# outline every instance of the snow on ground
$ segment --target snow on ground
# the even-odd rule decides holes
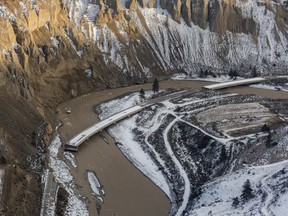
[[[154,116],[150,116],[135,114],[130,118],[120,122],[114,126],[109,128],[109,133],[114,137],[120,149],[131,162],[146,175],[168,195],[172,201],[170,190],[167,182],[164,175],[158,169],[159,163],[165,171],[165,161],[158,154],[155,150],[153,144],[148,142],[148,137],[160,128],[163,124],[163,120],[167,115],[171,115],[175,117],[174,121],[165,126],[163,136],[167,153],[174,162],[176,168],[180,175],[184,180],[184,190],[183,199],[179,205],[175,214],[181,215],[188,210],[188,215],[232,215],[246,215],[251,213],[253,215],[271,215],[272,210],[277,215],[282,215],[278,212],[285,211],[281,204],[288,199],[288,195],[285,194],[280,198],[275,195],[270,187],[272,184],[277,186],[279,178],[273,181],[273,176],[288,165],[288,160],[280,163],[256,167],[247,167],[225,176],[219,178],[203,186],[203,193],[193,207],[189,201],[189,196],[191,192],[190,183],[185,170],[174,155],[169,143],[168,137],[168,133],[172,125],[177,121],[182,121],[223,144],[231,142],[235,138],[228,136],[218,137],[203,129],[204,126],[199,126],[183,119],[187,113],[194,115],[195,108],[199,114],[198,120],[203,123],[207,123],[212,120],[209,117],[209,112],[214,111],[211,115],[217,117],[213,122],[217,122],[223,113],[223,118],[228,118],[223,110],[231,114],[231,119],[235,119],[234,114],[240,115],[239,120],[246,122],[246,117],[253,113],[252,117],[259,115],[261,124],[265,122],[265,118],[273,118],[275,115],[270,113],[269,109],[257,103],[247,101],[241,105],[244,101],[235,94],[213,95],[215,94],[199,96],[195,95],[175,100],[168,100],[161,102],[161,105],[152,105],[151,110]],[[100,118],[104,118],[110,115],[135,104],[137,94],[133,94],[101,105],[101,110],[106,111]],[[251,181],[255,196],[251,201],[241,205],[236,209],[231,208],[233,197],[240,197],[243,183],[248,179]],[[145,137],[145,148],[135,140],[135,129]],[[220,101],[226,101],[229,105],[209,109],[209,106],[213,107]],[[154,156],[154,160],[151,157],[147,152],[147,147]],[[149,118],[143,125],[141,118]],[[234,99],[239,104],[229,104]],[[207,111],[200,110],[203,106]],[[222,129],[228,131],[228,126]],[[249,135],[244,138],[252,137],[254,135]],[[188,109],[177,109],[183,107]],[[154,161],[157,160],[158,166]],[[192,207],[193,211],[189,211]]]
[[[115,30],[108,25],[104,23],[100,25],[95,20],[99,15],[101,8],[99,1],[79,0],[65,0],[64,4],[69,12],[69,17],[72,22],[84,32],[86,37],[98,45],[99,48],[104,55],[104,60],[108,67],[112,63],[116,64],[125,73],[130,70],[132,73],[136,70],[129,61],[127,51],[134,55],[139,67],[146,74],[149,67],[149,63],[140,58],[137,40],[133,41],[129,40],[128,23],[133,23],[139,34],[148,43],[147,45],[151,51],[159,61],[164,70],[183,70],[187,73],[194,74],[204,65],[218,70],[218,74],[223,74],[222,68],[227,66],[244,67],[248,69],[249,65],[253,65],[257,62],[257,69],[262,73],[263,64],[262,60],[283,65],[288,61],[285,54],[287,39],[280,29],[277,29],[276,21],[277,19],[273,11],[270,10],[253,0],[241,1],[237,1],[237,8],[241,8],[243,15],[248,18],[252,18],[259,26],[260,35],[258,45],[250,34],[236,33],[227,31],[222,34],[211,32],[209,28],[203,29],[193,23],[188,24],[181,18],[178,23],[172,18],[168,11],[161,8],[160,1],[156,1],[156,7],[140,7],[136,11],[125,9],[125,4],[126,1],[122,0],[123,12],[126,20],[120,21],[114,20],[118,30],[121,35],[121,39],[115,35]],[[103,3],[104,10],[110,10],[113,17],[115,14],[115,7],[109,8],[110,3]],[[223,56],[223,50],[227,51]],[[83,24],[88,22],[88,26]],[[246,65],[241,66],[241,62]]]
[[[272,90],[288,91],[288,85],[287,88],[283,88],[282,86],[274,86],[262,84],[252,84],[254,85],[250,85],[250,87],[263,89]]]
[[[99,110],[101,110],[99,117],[102,120],[107,118],[121,111],[129,108],[141,103],[140,97],[138,92],[136,93],[130,94],[121,98],[109,101],[100,105],[99,108]],[[147,99],[151,97],[152,95],[152,91],[145,91],[145,96]]]
[[[70,152],[64,152],[64,156],[71,164],[74,168],[77,168],[77,162],[75,156]]]
[[[75,44],[68,34],[65,35],[73,48],[77,54],[80,58],[83,56],[83,51],[81,50],[77,50],[77,48]]]
[[[19,2],[23,16],[28,17],[28,10],[26,6],[23,2]]]
[[[104,202],[104,198],[103,197],[105,194],[105,192],[100,183],[100,182],[96,176],[94,172],[90,171],[87,171],[87,176],[90,187],[92,191],[92,194],[98,198],[102,203]]]
[[[9,19],[11,21],[16,21],[15,15],[8,10],[7,9],[4,5],[3,7],[1,3],[0,8],[0,18]]]
[[[121,111],[134,106],[138,104],[140,102],[139,93],[133,93],[135,94],[128,95],[122,98],[116,99],[100,105],[99,108],[101,110],[101,114],[99,116],[100,120],[105,119]]]
[[[248,128],[261,128],[265,123],[274,121],[279,120],[276,115],[271,113],[269,109],[258,103],[244,103],[240,104],[228,104],[211,108],[199,113],[196,117],[199,123],[203,126],[211,122],[215,122],[216,127],[220,132],[231,135],[229,132],[236,132],[243,129]],[[253,130],[250,131],[253,133]]]
[[[168,101],[162,102],[164,107],[157,110],[152,120],[146,123],[151,123],[151,125],[143,125],[139,127],[136,122],[139,117],[138,113],[130,118],[120,122],[115,126],[109,128],[109,132],[114,138],[118,144],[118,146],[125,156],[140,170],[147,176],[169,196],[171,200],[173,200],[170,192],[169,186],[157,164],[152,159],[148,152],[142,148],[140,144],[135,140],[133,130],[136,128],[145,134],[145,143],[155,156],[156,160],[165,168],[165,164],[153,147],[153,145],[148,142],[149,135],[156,131],[161,126],[163,119],[167,114],[171,114],[175,116],[177,121],[183,121],[174,111],[180,104],[174,104]],[[110,101],[100,105],[100,110],[103,111],[100,116],[101,119],[110,116],[115,113],[137,104],[139,95],[135,93],[122,98]],[[164,141],[170,156],[177,166],[176,166],[184,180],[184,191],[183,200],[176,214],[180,216],[187,207],[191,190],[189,180],[185,171],[173,153],[167,138],[170,127],[167,127],[165,131]],[[203,132],[214,139],[224,143],[229,141],[231,139],[224,139],[212,136],[198,127],[189,123],[193,127]],[[191,105],[191,104],[202,101],[202,98],[197,100],[186,100],[181,106]],[[225,97],[233,97],[231,93],[226,95],[222,95],[208,98],[214,100]]]
[[[79,215],[84,216],[88,216],[89,215],[86,204],[85,203],[82,198],[73,191],[74,186],[75,188],[75,183],[74,183],[72,174],[70,173],[68,165],[62,160],[58,157],[58,151],[62,144],[58,134],[52,142],[49,148],[50,157],[49,158],[49,165],[52,170],[56,180],[68,193],[69,194],[68,199],[68,203],[66,208],[65,215],[73,216],[77,216]]]
[[[137,114],[129,119],[123,121],[116,126],[109,129],[109,133],[113,136],[116,141],[123,145],[118,145],[119,148],[128,159],[143,173],[149,178],[159,187],[166,193],[169,198],[170,196],[170,190],[168,185],[161,171],[155,163],[151,158],[149,154],[145,152],[145,151],[134,139],[132,130],[136,127],[136,120]]]
[[[51,41],[53,45],[57,48],[59,48],[59,42],[58,38],[54,35],[51,37]]]
[[[231,77],[227,75],[223,75],[215,77],[209,76],[205,78],[193,77],[190,76],[185,74],[174,74],[171,78],[171,80],[196,80],[203,81],[220,82],[226,82],[231,81]],[[239,77],[238,77],[238,79],[243,79]]]
[[[288,193],[284,193],[286,194],[281,194],[281,195],[278,199],[276,203],[272,206],[270,206],[270,209],[273,214],[276,215],[282,216],[287,215],[287,209],[288,197]]]
[[[164,176],[162,174],[158,169],[157,165],[151,159],[148,153],[146,153],[140,145],[134,140],[133,129],[137,128],[148,136],[149,134],[153,133],[153,130],[157,130],[161,124],[163,117],[169,113],[177,117],[177,115],[174,111],[178,105],[172,103],[168,101],[162,102],[165,107],[158,112],[155,116],[151,122],[152,125],[146,125],[142,128],[136,125],[137,114],[128,119],[122,121],[115,126],[109,128],[109,132],[114,138],[118,142],[122,144],[118,146],[120,149],[129,160],[139,169],[146,175],[170,197],[170,191]],[[100,118],[101,120],[106,118],[111,115],[134,105],[139,101],[139,97],[137,93],[133,93],[135,94],[128,95],[122,98],[110,101],[99,106],[101,111]],[[219,99],[225,97],[231,97],[235,94],[228,94],[226,95],[221,95],[205,99],[189,100],[180,105],[183,106],[189,105],[206,100],[214,100]],[[213,136],[209,134],[202,129],[190,123],[188,124],[193,127],[203,132],[214,139],[219,141],[222,143],[228,142],[231,139],[224,139]],[[146,139],[146,143],[155,155],[159,163],[163,165],[161,158],[159,158],[153,146],[148,144],[148,139]],[[182,119],[177,118],[178,121]],[[189,189],[186,187],[187,191]]]
[[[181,216],[185,210],[188,204],[191,191],[190,182],[187,174],[185,170],[179,161],[176,156],[175,156],[168,139],[168,134],[172,127],[178,120],[176,119],[170,123],[167,127],[164,132],[164,140],[167,151],[177,167],[178,167],[181,176],[184,180],[185,186],[184,191],[183,200],[181,205],[177,211],[176,216]]]
[[[63,214],[66,216],[89,216],[89,211],[88,213],[87,207],[84,201],[85,200],[80,199],[78,196],[69,194],[68,201],[65,213]]]
[[[285,212],[286,205],[281,205],[283,201],[287,201],[288,195],[287,193],[283,196],[274,204],[271,202],[275,196],[274,192],[279,193],[268,188],[273,185],[277,185],[280,178],[273,175],[284,169],[287,169],[288,165],[288,160],[277,163],[263,166],[253,167],[247,167],[230,174],[228,174],[202,186],[202,193],[201,195],[194,205],[192,211],[190,211],[189,215],[197,216],[208,215],[230,216],[239,215],[266,215],[265,212],[269,215],[273,215],[271,211],[276,215],[282,216],[287,214],[287,207]],[[237,197],[241,200],[242,187],[247,178],[251,182],[251,186],[255,197],[246,203],[241,203],[238,208],[232,208],[232,199]],[[267,180],[273,181],[267,184]],[[287,178],[287,174],[283,177]],[[285,214],[282,214],[284,210]]]

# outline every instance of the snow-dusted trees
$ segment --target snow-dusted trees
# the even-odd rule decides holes
[[[152,85],[152,89],[155,95],[156,91],[158,94],[159,88],[159,82],[157,78],[156,78],[153,83]]]
[[[225,145],[222,145],[220,155],[220,162],[223,162],[228,158],[226,150]]]
[[[237,197],[235,197],[233,198],[232,207],[237,208],[239,206],[240,202],[239,198]]]
[[[247,179],[244,184],[242,188],[242,192],[241,197],[243,201],[244,202],[245,202],[254,197],[253,193],[253,189],[251,188],[251,184],[249,180],[250,179]]]
[[[238,75],[237,71],[230,69],[232,70],[230,70],[228,75],[229,75],[231,79],[236,79],[236,78]]]
[[[270,127],[266,124],[264,124],[261,129],[262,132],[270,132]]]
[[[255,65],[252,70],[252,77],[257,77],[257,70]]]
[[[251,187],[251,184],[248,178],[244,183],[242,187],[241,202],[243,204],[249,200],[254,197],[253,190]],[[238,197],[234,197],[233,199],[232,197],[232,206],[233,208],[237,208],[240,204],[240,199]]]
[[[145,99],[145,92],[143,88],[142,87],[139,93],[139,94],[141,101]]]

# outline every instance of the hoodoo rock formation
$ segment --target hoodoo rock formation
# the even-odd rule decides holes
[[[8,176],[14,184],[7,186],[14,195],[6,199],[7,209],[2,210],[9,215],[36,215],[39,210],[40,201],[37,193],[41,190],[40,181],[35,183],[38,165],[41,166],[41,152],[45,151],[40,140],[48,141],[55,123],[53,115],[58,104],[74,95],[80,95],[96,89],[111,88],[144,82],[156,76],[165,78],[177,73],[184,73],[189,76],[198,76],[202,70],[208,70],[216,76],[226,74],[231,69],[236,70],[243,78],[255,75],[270,75],[287,74],[288,56],[288,1],[282,0],[141,0],[53,0],[49,1],[41,0],[1,0],[0,5],[0,117],[0,156],[4,158]],[[16,209],[11,207],[20,198],[29,201]],[[31,167],[31,160],[35,161],[35,166]],[[13,169],[9,165],[17,165]]]

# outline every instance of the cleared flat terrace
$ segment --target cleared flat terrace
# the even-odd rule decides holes
[[[266,80],[265,78],[250,78],[248,79],[238,80],[232,81],[221,83],[213,84],[211,85],[203,86],[204,89],[215,90],[217,90],[231,87],[238,86],[242,85],[251,84],[262,82]]]
[[[68,141],[65,146],[65,150],[76,151],[78,151],[78,147],[86,140],[87,140],[92,136],[97,133],[103,130],[111,125],[141,111],[142,110],[146,107],[151,105],[155,103],[181,96],[181,95],[190,93],[196,91],[194,90],[185,90],[183,91],[174,93],[164,96],[152,99],[143,104],[139,105],[126,109],[99,122],[89,127],[78,134]]]
[[[103,130],[111,125],[116,123],[132,115],[137,113],[142,110],[146,107],[153,104],[154,103],[162,101],[168,98],[178,97],[188,93],[192,91],[183,91],[174,94],[163,97],[157,98],[153,100],[149,101],[144,105],[140,106],[135,106],[122,111],[114,115],[95,124],[89,127],[81,132],[66,143],[65,149],[68,150],[74,151],[78,151],[78,147],[86,140],[87,140],[92,136],[97,133]],[[210,85],[205,86],[202,88],[209,90],[215,90],[227,88],[237,86],[249,84],[258,83],[266,80],[263,78],[249,78],[251,79],[247,79],[232,81]]]

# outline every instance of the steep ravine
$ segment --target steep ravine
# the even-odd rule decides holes
[[[0,212],[13,215],[34,215],[39,211],[40,199],[39,194],[41,190],[39,170],[45,162],[36,146],[36,137],[48,144],[52,129],[56,125],[54,116],[58,104],[70,98],[98,89],[111,88],[144,82],[154,77],[165,78],[180,72],[192,76],[197,76],[208,69],[214,75],[226,74],[231,69],[237,70],[240,76],[253,76],[252,69],[256,69],[256,75],[287,74],[288,57],[288,22],[287,1],[279,0],[256,1],[252,0],[186,0],[182,1],[158,0],[117,0],[113,1],[101,0],[36,0],[30,1],[0,0],[0,107],[0,147],[1,165],[7,172],[7,194],[13,194],[5,200],[5,208]],[[37,165],[32,168],[30,164]]]
[[[168,76],[176,72],[182,72],[192,75],[199,75],[200,71],[209,69],[215,74],[225,74],[231,69],[236,69],[241,76],[251,76],[252,67],[256,69],[256,75],[285,73],[287,68],[288,38],[287,1],[279,0],[260,1],[244,0],[187,0],[183,1],[157,0],[148,1],[124,0],[107,1],[103,0],[90,1],[86,0],[55,0],[51,1],[36,0],[32,1],[1,1],[0,12],[0,49],[2,53],[0,62],[1,76],[0,86],[9,83],[18,88],[20,94],[25,97],[39,97],[53,104],[57,99],[63,100],[73,88],[80,94],[96,88],[114,87],[141,82],[152,76]]]

